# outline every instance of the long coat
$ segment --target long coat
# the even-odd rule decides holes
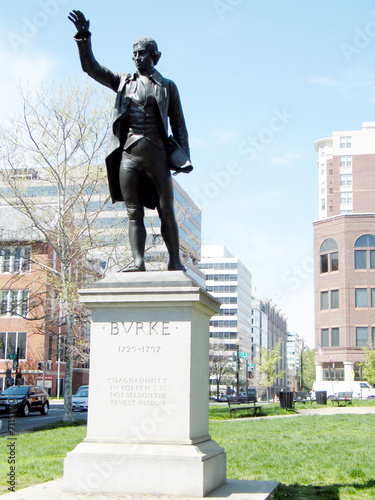
[[[122,149],[125,139],[122,135],[121,130],[122,121],[127,117],[130,101],[130,96],[135,90],[137,75],[113,72],[97,62],[93,54],[91,44],[91,34],[82,39],[75,38],[78,45],[82,69],[91,77],[103,85],[108,87],[117,93],[112,118],[112,124],[108,138],[106,156],[106,164],[110,194],[113,202],[123,201],[119,183],[119,171],[121,160]],[[174,137],[186,153],[190,157],[188,141],[188,136],[178,90],[174,82],[163,77],[156,69],[150,78],[153,83],[154,92],[165,134],[165,140],[168,136],[168,119]]]

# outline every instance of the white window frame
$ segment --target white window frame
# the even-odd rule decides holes
[[[0,316],[5,316],[9,317],[16,316],[21,316],[26,318],[28,316],[29,306],[29,291],[25,289],[20,290],[10,289],[5,290],[0,290]]]
[[[0,248],[0,273],[9,273],[30,272],[30,268],[31,246],[5,246]]]

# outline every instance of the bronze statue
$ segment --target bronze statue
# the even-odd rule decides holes
[[[76,26],[77,33],[74,37],[78,45],[82,68],[89,76],[117,93],[113,115],[111,131],[108,139],[106,161],[109,186],[112,203],[125,201],[129,222],[129,239],[134,262],[134,266],[124,271],[145,271],[144,257],[146,237],[146,231],[144,223],[144,207],[157,209],[161,222],[161,233],[169,253],[168,270],[185,270],[180,260],[178,228],[174,212],[173,184],[170,170],[187,173],[192,170],[188,141],[188,136],[178,91],[174,82],[163,77],[155,68],[161,55],[155,41],[148,37],[141,38],[135,41],[133,47],[133,60],[137,70],[134,75],[113,72],[98,63],[94,57],[91,46],[91,34],[89,30],[89,22],[81,11],[73,10],[68,17]],[[168,137],[168,118],[173,136]]]

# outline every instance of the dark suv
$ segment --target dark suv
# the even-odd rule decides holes
[[[49,397],[46,391],[42,388],[38,386],[10,386],[0,394],[0,413],[12,413],[14,412],[26,417],[33,411],[39,411],[43,415],[47,415],[49,408]]]
[[[248,388],[248,401],[251,401],[255,403],[257,402],[257,398],[256,389],[254,388]]]

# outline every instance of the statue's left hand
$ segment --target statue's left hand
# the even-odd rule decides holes
[[[82,34],[90,32],[89,31],[90,21],[86,19],[84,15],[81,11],[75,10],[73,10],[73,11],[69,13],[68,19],[74,24],[77,30],[78,34],[82,35]]]

